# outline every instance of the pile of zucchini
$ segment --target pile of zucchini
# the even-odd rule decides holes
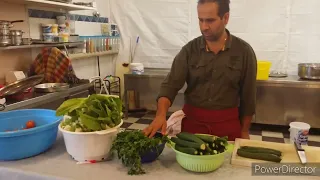
[[[176,135],[178,137],[171,137],[171,141],[176,144],[175,145],[175,149],[180,152],[192,155],[213,155],[221,153],[225,151],[228,144],[228,138],[226,137],[220,137],[209,135],[204,135],[194,134],[183,132],[182,132]]]
[[[268,148],[258,147],[246,146],[242,146],[237,150],[237,154],[242,157],[254,159],[269,161],[274,162],[281,162],[282,158],[281,159],[282,153],[282,152],[278,150]]]

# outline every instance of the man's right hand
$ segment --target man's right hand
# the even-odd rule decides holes
[[[152,137],[156,134],[157,131],[161,129],[161,133],[164,135],[166,134],[166,130],[167,126],[166,117],[158,116],[157,116],[150,125],[143,130],[144,134],[149,137],[151,138]]]

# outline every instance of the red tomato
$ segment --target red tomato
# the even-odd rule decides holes
[[[27,122],[26,125],[26,129],[34,128],[36,126],[34,121],[31,120]]]

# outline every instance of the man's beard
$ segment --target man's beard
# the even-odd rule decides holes
[[[219,40],[223,34],[224,31],[223,30],[219,32],[211,35],[209,36],[205,36],[203,32],[202,33],[204,37],[207,41],[215,42]]]

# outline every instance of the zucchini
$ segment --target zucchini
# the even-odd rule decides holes
[[[216,136],[206,135],[198,134],[194,135],[203,141],[207,143],[214,143],[214,141],[218,138]]]
[[[222,138],[218,137],[215,142],[217,144],[219,144],[223,146],[227,146],[228,144],[228,139],[225,139],[225,137]]]
[[[181,139],[187,141],[195,142],[198,143],[202,144],[206,142],[203,141],[195,135],[190,133],[184,132],[182,132],[176,135],[176,136]]]
[[[280,151],[268,148],[258,147],[242,146],[241,149],[246,151],[249,152],[264,153],[273,154],[279,156],[283,155],[282,154],[282,152]]]
[[[197,149],[204,150],[206,149],[206,146],[203,142],[202,144],[194,142],[187,141],[174,137],[172,137],[171,140],[172,141],[176,144],[183,147],[188,147]]]
[[[218,151],[217,150],[213,150],[213,154],[218,154]]]
[[[277,163],[281,162],[282,159],[280,157],[273,154],[263,153],[259,153],[249,152],[242,149],[238,149],[237,151],[237,155],[238,155],[242,157],[253,159],[263,160],[268,161],[275,162],[279,162]]]
[[[206,144],[206,147],[205,151],[211,153],[213,150],[210,148],[208,144]]]
[[[176,144],[174,148],[178,151],[184,153],[192,155],[197,155],[198,153],[198,151],[196,149],[187,147],[183,147]]]

